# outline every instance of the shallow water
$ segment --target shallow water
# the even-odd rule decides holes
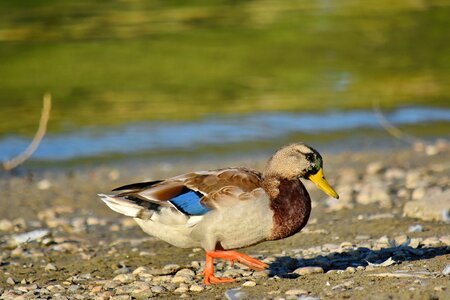
[[[379,103],[391,121],[407,133],[427,139],[448,136],[448,110],[450,106],[450,40],[447,35],[450,24],[450,5],[441,1],[369,1],[363,5],[357,0],[333,1],[223,1],[212,3],[200,0],[187,3],[176,1],[127,1],[113,0],[106,3],[86,0],[46,1],[0,1],[0,160],[8,159],[25,149],[36,129],[41,108],[41,97],[46,91],[52,94],[53,104],[46,137],[31,160],[43,162],[92,161],[139,157],[157,159],[184,155],[225,155],[271,151],[282,144],[302,140],[326,150],[372,147],[385,147],[395,140],[382,130],[371,109],[374,101]]]
[[[155,156],[160,153],[200,152],[209,147],[223,148],[222,152],[232,152],[235,145],[243,150],[251,144],[260,144],[275,145],[279,142],[294,142],[302,139],[309,142],[321,143],[322,149],[332,149],[351,150],[361,146],[361,140],[371,130],[372,144],[380,143],[380,138],[373,135],[384,132],[376,115],[372,111],[362,110],[354,111],[332,111],[324,113],[260,113],[243,115],[219,116],[211,116],[197,121],[175,122],[143,122],[112,127],[96,126],[84,127],[70,132],[52,133],[45,137],[39,148],[33,156],[33,160],[48,161],[60,161],[84,158],[95,158],[124,156],[131,158],[144,155]],[[438,121],[441,127],[450,124],[450,109],[440,109],[425,107],[406,107],[385,114],[386,119],[395,126],[418,125],[433,127]],[[4,160],[17,154],[27,146],[30,140],[17,136],[8,136],[0,140],[0,159]],[[338,136],[339,140],[329,138],[330,135]]]

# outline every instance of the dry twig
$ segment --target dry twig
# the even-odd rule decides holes
[[[387,120],[383,114],[380,108],[379,100],[375,100],[372,102],[373,110],[381,126],[391,135],[396,138],[412,144],[419,142],[423,142],[422,140],[418,138],[408,134],[402,131]]]
[[[28,159],[35,152],[46,133],[47,128],[47,124],[49,119],[51,108],[51,93],[46,93],[43,98],[43,106],[40,120],[38,129],[32,141],[28,147],[21,153],[17,156],[7,161],[3,162],[3,166],[4,170],[8,171],[13,169]]]

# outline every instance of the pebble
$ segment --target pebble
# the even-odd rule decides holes
[[[427,221],[437,221],[450,222],[450,188],[444,191],[438,187],[435,187],[424,190],[424,195],[416,196],[415,198],[416,189],[413,193],[413,199],[417,200],[407,202],[404,206],[403,211],[403,215],[408,217],[415,218]]]
[[[247,281],[243,283],[242,286],[247,287],[252,287],[256,286],[256,282],[252,281]]]
[[[135,278],[133,274],[119,274],[113,278],[113,281],[117,281],[123,283],[125,283],[133,281]]]
[[[413,233],[419,232],[423,232],[424,229],[422,225],[418,224],[416,224],[409,226],[409,227],[408,231],[411,232],[415,232]]]
[[[190,286],[189,290],[193,292],[202,292],[205,288],[203,286],[196,284],[194,284]]]
[[[374,161],[374,162],[369,163],[366,168],[366,173],[370,175],[378,174],[382,172],[384,169],[385,168],[382,162],[378,161]]]
[[[306,275],[311,274],[324,273],[324,271],[322,267],[317,267],[311,266],[309,267],[301,267],[296,269],[296,270],[292,272],[299,275]]]
[[[422,243],[423,245],[428,246],[438,246],[442,243],[441,242],[438,237],[434,237],[436,236],[432,237],[429,237],[423,240]]]
[[[285,292],[286,295],[305,295],[309,293],[305,290],[301,289],[290,289]]]
[[[15,282],[13,278],[12,277],[8,277],[6,280],[6,283],[10,285],[15,285]]]
[[[152,292],[157,294],[167,292],[167,289],[166,288],[162,286],[156,285],[157,286],[152,286],[151,289]]]
[[[185,286],[181,286],[173,291],[175,292],[173,293],[185,293],[189,291],[189,288]]]
[[[6,219],[1,219],[0,222],[0,231],[12,231],[14,227],[14,224],[10,221]]]
[[[439,238],[440,242],[445,245],[448,246],[450,246],[450,235],[446,235],[448,236],[443,236]]]
[[[56,271],[58,270],[56,266],[54,264],[50,263],[48,263],[45,267],[45,271]]]
[[[444,275],[450,275],[450,264],[448,264],[444,269],[442,272]]]

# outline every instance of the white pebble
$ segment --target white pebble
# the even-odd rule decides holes
[[[293,289],[286,291],[285,294],[288,295],[297,295],[308,294],[308,292],[302,289]]]
[[[246,281],[246,282],[242,284],[242,286],[247,287],[252,287],[256,286],[256,282],[252,281]]]
[[[191,286],[189,290],[193,292],[202,292],[204,289],[205,288],[197,284],[195,284]]]

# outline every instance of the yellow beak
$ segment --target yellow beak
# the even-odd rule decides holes
[[[321,168],[316,174],[312,175],[311,175],[307,178],[313,182],[328,195],[337,199],[339,198],[339,196],[336,192],[329,184],[326,180],[323,173],[323,169]]]

